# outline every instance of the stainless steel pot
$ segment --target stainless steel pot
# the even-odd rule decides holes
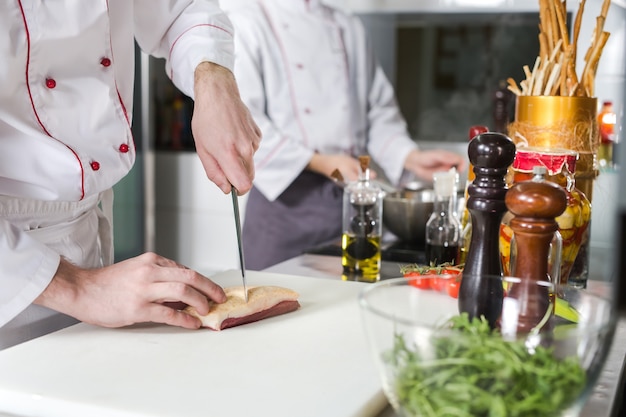
[[[406,190],[389,193],[383,198],[383,225],[392,233],[402,241],[423,245],[425,242],[425,226],[433,210],[435,194],[433,189],[422,189],[420,190]]]

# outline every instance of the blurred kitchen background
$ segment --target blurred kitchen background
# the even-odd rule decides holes
[[[411,135],[423,148],[444,147],[466,154],[469,127],[478,123],[500,132],[513,117],[514,99],[503,84],[509,76],[519,82],[524,78],[523,66],[533,64],[538,52],[538,0],[328,0],[328,2],[358,14],[366,25],[378,57],[387,75],[395,87],[399,105],[407,121]],[[208,181],[194,150],[189,124],[193,103],[175,89],[164,73],[164,62],[137,52],[140,64],[136,70],[136,95],[133,126],[138,153],[137,163],[129,175],[116,186],[114,204],[116,261],[151,250],[206,273],[238,267],[238,261],[231,200]],[[617,140],[622,140],[626,62],[626,0],[613,0],[605,26],[611,36],[604,50],[596,79],[596,94],[599,103],[611,100],[618,115]],[[626,202],[616,199],[619,175],[626,182],[626,175],[613,167],[602,171],[594,186],[591,234],[591,249],[599,253],[615,246],[617,214],[626,212]],[[578,48],[586,50],[602,0],[587,0]],[[568,1],[569,20],[578,9],[578,2]],[[233,4],[236,0],[223,0],[223,6]],[[245,196],[240,203],[245,218]]]

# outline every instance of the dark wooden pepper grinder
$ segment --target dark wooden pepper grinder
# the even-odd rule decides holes
[[[502,217],[507,210],[504,200],[508,189],[505,179],[508,168],[514,161],[516,147],[512,140],[502,133],[486,132],[475,137],[469,142],[468,155],[475,174],[475,179],[468,188],[468,197],[466,205],[471,217],[472,234],[461,281],[458,303],[460,313],[466,312],[471,318],[484,316],[494,328],[502,310],[503,292],[502,282],[497,277],[503,276],[499,246],[499,234]]]
[[[558,226],[555,218],[563,213],[567,206],[567,195],[562,187],[554,183],[542,180],[541,173],[545,176],[546,171],[545,167],[536,166],[534,172],[538,175],[538,179],[516,183],[511,187],[506,196],[505,202],[509,210],[514,216],[509,223],[513,233],[516,250],[515,262],[512,266],[512,273],[522,281],[512,286],[509,292],[508,296],[518,301],[517,305],[519,309],[517,328],[518,332],[528,332],[540,324],[547,314],[552,312],[550,298],[555,297],[548,286],[538,285],[536,281],[550,281],[548,261],[551,249],[550,245]]]

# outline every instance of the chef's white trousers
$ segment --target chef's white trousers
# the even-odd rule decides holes
[[[78,202],[51,202],[0,196],[0,217],[4,218],[76,265],[86,268],[96,268],[111,264],[113,260],[112,214],[113,190],[107,190],[99,195],[95,195]],[[32,304],[0,329],[0,350],[8,347],[77,323],[76,319],[44,307]]]

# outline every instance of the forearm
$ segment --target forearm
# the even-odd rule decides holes
[[[306,169],[329,177],[334,169],[335,168],[331,169],[326,162],[326,158],[318,153],[313,153],[309,162],[306,167]]]
[[[201,99],[214,97],[214,94],[219,94],[219,97],[223,97],[228,98],[233,96],[240,97],[239,91],[236,81],[232,72],[227,68],[212,62],[205,61],[198,64],[194,72],[194,95],[197,100]]]
[[[339,154],[326,154],[314,153],[307,167],[307,169],[325,176],[331,178],[334,171],[338,169],[345,181],[354,181],[358,179],[360,171],[360,164],[358,160],[349,155]]]
[[[64,258],[61,258],[58,268],[52,280],[43,292],[35,299],[34,304],[36,304],[76,317],[76,314],[73,314],[72,307],[76,305],[76,301],[78,297],[78,290],[79,286],[75,284],[79,280],[82,273],[81,269],[72,264]]]
[[[195,102],[191,125],[197,153],[201,160],[208,178],[227,194],[233,185],[241,195],[246,193],[251,188],[255,170],[253,156],[259,146],[261,138],[261,132],[241,99],[236,81],[232,72],[224,67],[205,61],[196,67],[194,77]]]

